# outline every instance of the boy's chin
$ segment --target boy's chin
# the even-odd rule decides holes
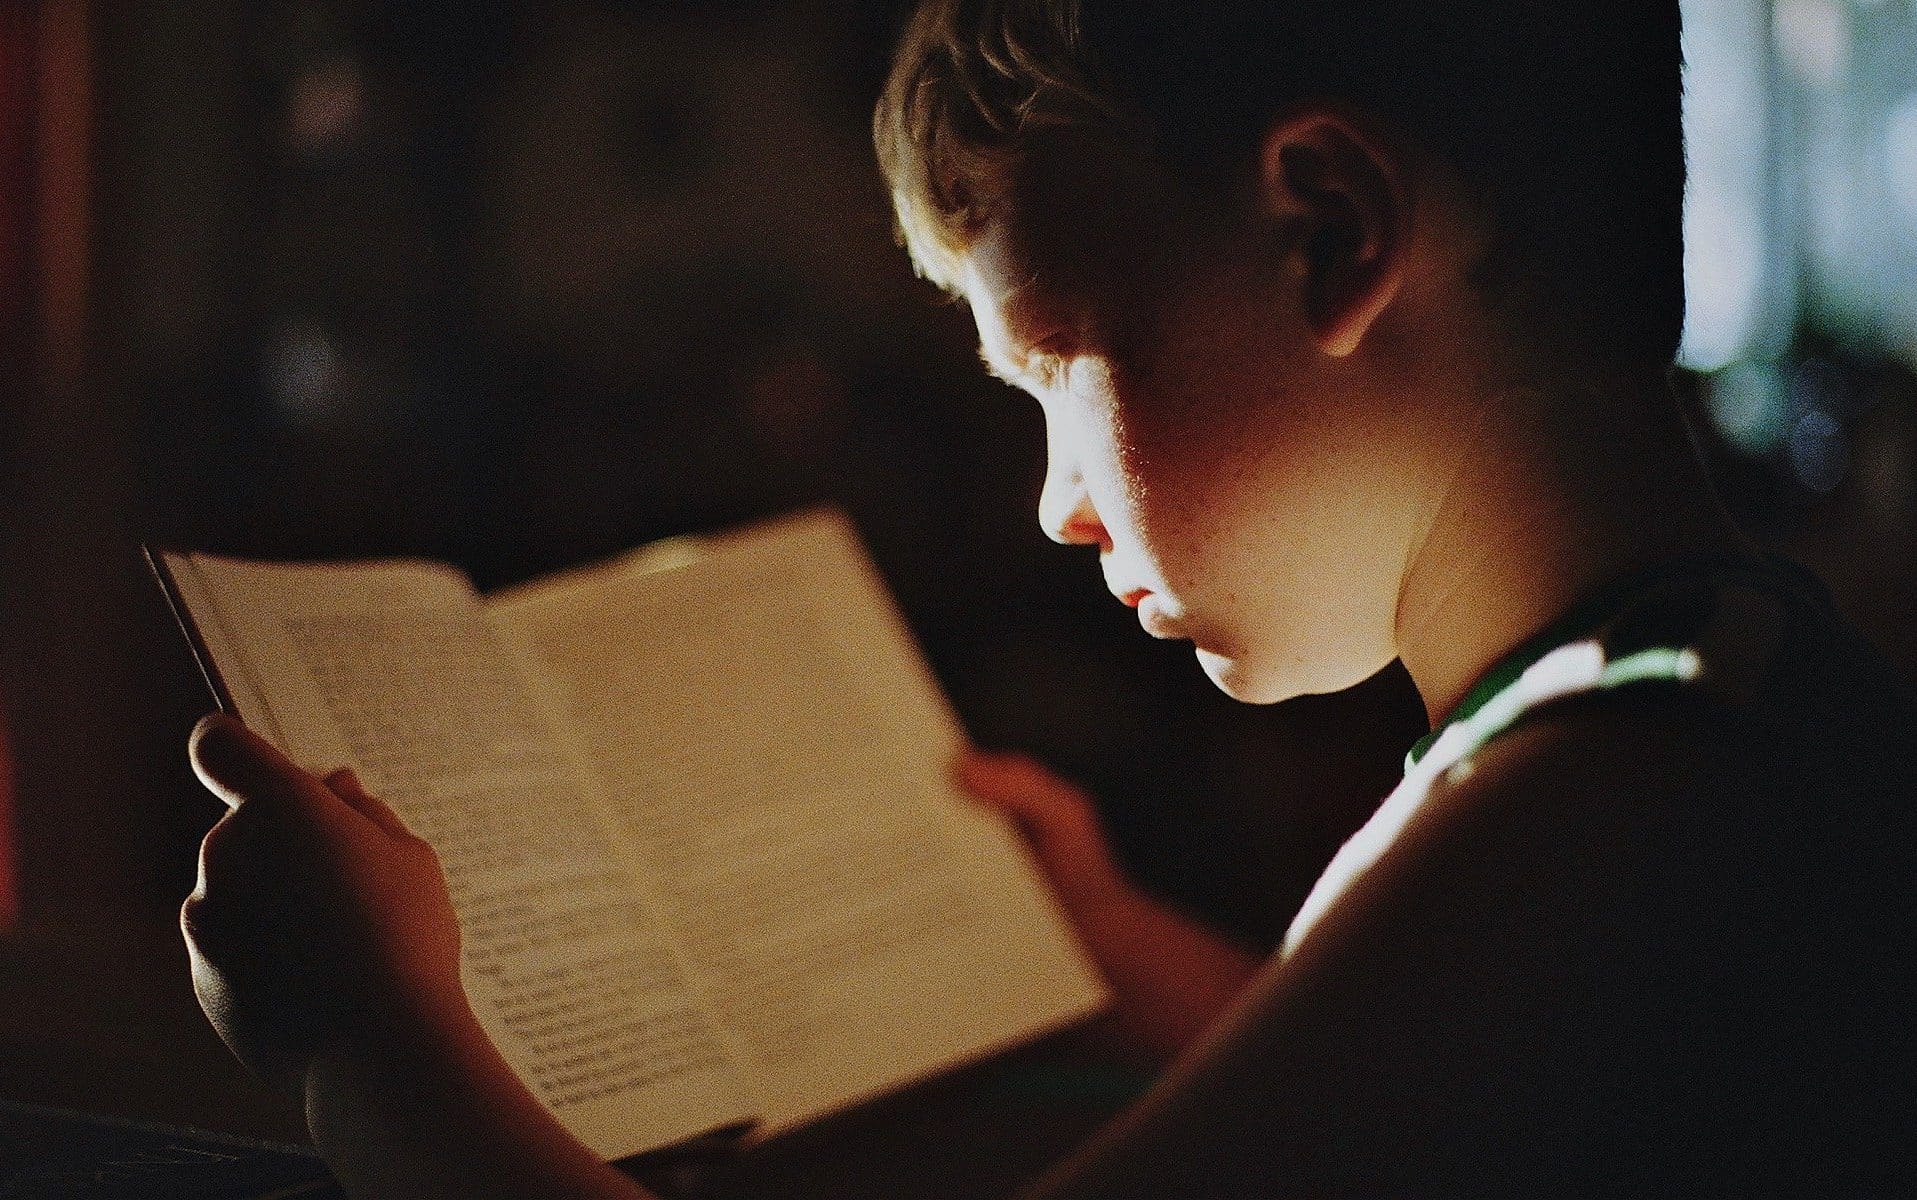
[[[1220,690],[1233,699],[1248,704],[1272,704],[1304,694],[1305,690],[1271,670],[1259,670],[1256,663],[1245,658],[1229,656],[1202,648],[1195,648],[1196,656],[1204,672]]]

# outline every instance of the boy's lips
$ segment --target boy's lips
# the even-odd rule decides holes
[[[1160,598],[1154,593],[1145,590],[1135,605],[1139,622],[1144,631],[1153,638],[1164,640],[1178,639],[1187,636],[1181,632],[1178,619],[1167,612]]]
[[[1125,605],[1136,610],[1138,619],[1145,632],[1157,639],[1172,639],[1181,636],[1176,629],[1177,621],[1167,614],[1157,593],[1147,588],[1132,588],[1121,591],[1113,588],[1113,594]]]

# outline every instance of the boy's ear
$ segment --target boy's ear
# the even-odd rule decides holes
[[[1315,109],[1279,121],[1267,132],[1261,164],[1261,198],[1267,215],[1295,221],[1302,234],[1295,251],[1301,258],[1305,315],[1317,342],[1326,354],[1341,357],[1353,352],[1402,285],[1410,220],[1409,199],[1395,158],[1355,124],[1334,113]]]

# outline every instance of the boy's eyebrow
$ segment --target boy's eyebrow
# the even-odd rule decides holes
[[[1034,305],[1042,302],[1046,290],[1038,271],[1034,270],[1028,277],[1001,296],[998,303],[1009,324],[1015,327],[1029,327],[1033,322],[1027,314]],[[1023,363],[1015,365],[997,358],[982,343],[977,350],[979,358],[989,375],[1012,386],[1022,386],[1030,377],[1029,367]]]

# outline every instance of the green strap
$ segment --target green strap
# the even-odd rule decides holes
[[[1483,708],[1517,681],[1527,669],[1552,648],[1545,645],[1527,655],[1528,645],[1499,661],[1478,681],[1453,713],[1420,738],[1410,748],[1405,759],[1405,770],[1408,774],[1425,755],[1442,734],[1453,725],[1476,717]]]
[[[1607,625],[1647,589],[1681,577],[1723,578],[1727,576],[1752,581],[1774,592],[1784,586],[1802,588],[1803,571],[1782,558],[1767,555],[1763,562],[1709,557],[1675,559],[1624,575],[1587,596],[1557,621],[1497,662],[1477,682],[1453,712],[1412,745],[1404,761],[1407,774],[1418,764],[1449,727],[1474,719],[1516,683],[1534,664],[1561,647],[1587,639]],[[1652,646],[1605,664],[1589,688],[1604,689],[1647,680],[1683,681],[1695,676],[1700,666],[1695,649],[1675,646]],[[1497,732],[1516,719],[1514,715],[1489,732]]]
[[[1467,732],[1455,757],[1460,759],[1478,750],[1489,740],[1508,729],[1536,705],[1574,695],[1618,689],[1643,682],[1683,683],[1696,678],[1701,666],[1697,651],[1688,647],[1652,646],[1606,663],[1580,683],[1543,694],[1517,695],[1517,685],[1528,665],[1501,688],[1480,703],[1468,716],[1462,712],[1414,746],[1412,754],[1407,756],[1406,774],[1415,767],[1443,731],[1456,727]]]
[[[1455,726],[1482,726],[1471,730],[1467,754],[1516,722],[1531,705],[1515,700],[1500,703],[1530,668],[1563,645],[1534,650],[1530,644],[1502,660],[1484,675],[1452,716],[1418,740],[1406,755],[1405,772],[1409,774],[1445,732]],[[1688,647],[1652,646],[1605,663],[1580,691],[1603,691],[1647,681],[1683,682],[1696,678],[1701,666],[1696,650]]]

